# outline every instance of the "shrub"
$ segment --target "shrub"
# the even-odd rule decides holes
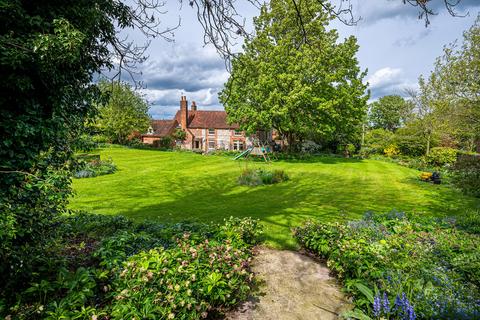
[[[387,130],[383,129],[374,129],[367,132],[365,136],[365,143],[362,148],[369,151],[369,154],[383,154],[383,150],[393,143],[394,135],[393,133]]]
[[[458,159],[454,165],[451,169],[453,183],[458,187],[465,193],[478,197],[480,197],[480,156],[476,155],[460,155]]]
[[[429,153],[426,157],[426,162],[431,165],[438,167],[444,166],[447,165],[452,165],[455,163],[457,156],[457,150],[452,148],[444,147],[436,147],[431,149]]]
[[[153,141],[152,146],[155,148],[162,148],[169,149],[173,148],[174,141],[173,141],[172,137],[166,136],[164,137],[163,137],[158,140]]]
[[[101,160],[96,160],[84,163],[80,165],[81,169],[74,173],[74,178],[86,178],[99,176],[114,173],[117,169],[116,165],[110,160],[103,161]]]
[[[259,169],[245,169],[242,173],[238,179],[238,183],[241,185],[255,186],[262,185],[274,184],[289,180],[288,175],[282,170],[273,170],[273,171],[257,168]]]
[[[310,222],[295,230],[295,234],[301,245],[326,260],[328,265],[344,283],[345,289],[355,297],[356,314],[366,314],[377,319],[414,319],[413,315],[422,319],[471,319],[480,317],[479,292],[480,258],[477,249],[480,244],[480,237],[459,226],[466,224],[459,218],[457,227],[454,219],[444,219],[415,217],[394,211],[383,215],[368,214],[361,220],[344,223],[316,223]],[[469,216],[469,222],[476,221],[477,227],[480,222],[480,216]]]
[[[398,156],[400,153],[400,151],[397,145],[393,144],[392,144],[388,146],[383,150],[384,153],[387,157],[392,158]]]
[[[248,269],[250,258],[248,251],[238,243],[228,241],[223,243],[215,240],[208,240],[198,243],[191,240],[187,232],[178,243],[177,247],[166,250],[160,247],[131,257],[115,272],[116,276],[112,284],[112,299],[111,313],[114,319],[139,318],[152,317],[162,319],[198,319],[205,318],[215,310],[225,309],[246,298],[254,275]]]
[[[257,220],[230,218],[221,225],[212,224],[208,225],[191,223],[163,224],[148,222],[138,224],[119,216],[100,216],[81,213],[60,218],[49,228],[55,238],[50,247],[55,253],[45,259],[43,267],[35,270],[29,285],[26,289],[17,289],[15,294],[0,291],[0,317],[24,319],[165,319],[169,318],[198,319],[221,313],[247,297],[254,283],[254,278],[249,267],[252,256],[252,244],[257,243],[260,230]]]

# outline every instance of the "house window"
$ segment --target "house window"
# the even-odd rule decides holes
[[[242,135],[242,131],[240,130],[234,130],[234,135],[237,136],[241,136]]]
[[[242,150],[244,149],[244,145],[243,141],[239,140],[234,140],[233,143],[233,150]]]
[[[213,140],[209,140],[208,144],[208,148],[211,149],[215,149],[215,141]]]
[[[200,141],[199,140],[195,140],[194,143],[194,148],[196,149],[200,149]]]
[[[151,125],[148,129],[148,134],[153,134],[154,132],[152,127]]]
[[[208,135],[210,136],[214,136],[215,134],[215,129],[208,129]]]

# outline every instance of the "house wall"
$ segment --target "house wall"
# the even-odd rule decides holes
[[[153,144],[154,141],[159,140],[161,139],[158,137],[142,137],[142,139],[143,143],[148,144]]]
[[[216,149],[225,150],[230,150],[231,148],[231,138],[230,140],[232,130],[226,129],[217,129],[216,132]]]

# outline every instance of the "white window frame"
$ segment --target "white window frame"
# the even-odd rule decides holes
[[[214,136],[215,134],[215,129],[209,128],[208,131],[208,135],[210,136]]]
[[[244,150],[245,142],[241,140],[234,140],[233,143],[233,150],[239,151],[240,150]],[[241,145],[241,149],[240,147]]]
[[[215,140],[209,140],[208,143],[208,149],[210,150],[215,149],[216,145]],[[213,143],[213,147],[211,146]]]
[[[242,136],[242,131],[240,130],[234,130],[234,136]]]

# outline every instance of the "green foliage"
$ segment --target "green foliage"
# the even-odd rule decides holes
[[[387,130],[381,128],[379,129],[373,129],[368,131],[365,136],[365,143],[362,147],[363,151],[368,154],[383,154],[383,150],[393,143],[394,139],[394,134]]]
[[[261,185],[265,185],[279,183],[285,181],[289,179],[288,175],[282,170],[274,170],[272,171],[264,169],[259,168],[257,169],[245,169],[242,173],[238,179],[238,183],[241,185],[256,186]]]
[[[457,153],[459,152],[455,149],[443,147],[435,147],[437,148],[432,148],[429,153],[426,157],[426,162],[430,165],[434,166],[439,167],[447,165],[447,166],[452,165],[454,164],[457,158]]]
[[[428,96],[428,101],[435,108],[439,124],[443,131],[447,133],[460,143],[461,148],[472,152],[480,139],[480,100],[478,94],[480,90],[480,14],[472,27],[463,33],[463,41],[457,41],[445,47],[443,55],[436,60],[435,67],[430,76],[426,85],[433,94]]]
[[[480,245],[480,237],[464,228],[467,220],[478,226],[480,219],[478,214],[469,216],[468,220],[458,218],[458,226],[455,219],[421,218],[393,211],[387,214],[379,215],[367,213],[363,219],[344,223],[308,223],[295,230],[296,237],[304,247],[327,260],[327,264],[344,283],[346,290],[355,296],[355,305],[370,317],[392,319],[413,319],[413,314],[422,319],[447,318],[465,319],[478,317],[480,313],[478,302],[480,295],[480,256],[476,248]],[[386,303],[390,308],[383,308]],[[404,312],[404,317],[398,312]]]
[[[174,140],[183,141],[185,140],[187,136],[185,131],[183,129],[179,128],[178,127],[172,135],[172,137]]]
[[[99,132],[108,138],[111,143],[125,144],[129,141],[131,136],[136,132],[146,132],[150,123],[150,118],[148,114],[148,106],[144,99],[126,83],[111,83],[103,81],[99,83],[99,87],[103,94],[108,96],[108,102],[98,106],[99,114],[96,123]]]
[[[129,6],[119,1],[105,0],[94,1],[82,0],[71,2],[47,1],[25,1],[3,0],[0,5],[0,66],[2,77],[0,88],[0,107],[2,111],[0,122],[0,224],[0,272],[2,276],[0,292],[8,291],[6,283],[20,290],[41,264],[36,264],[48,254],[48,244],[52,235],[49,228],[56,215],[64,211],[67,199],[71,195],[70,178],[72,171],[71,161],[77,139],[84,133],[83,127],[87,119],[95,114],[94,104],[100,100],[100,93],[93,81],[93,75],[111,67],[112,53],[108,50],[116,40],[118,30],[133,26],[137,17]]]
[[[111,159],[109,160],[97,160],[89,162],[84,163],[79,165],[79,169],[74,174],[74,178],[86,178],[109,174],[113,173],[118,169]]]
[[[369,105],[369,110],[368,119],[373,128],[394,131],[406,123],[411,116],[413,105],[398,95],[387,95]]]
[[[255,281],[249,267],[252,256],[251,245],[258,242],[260,231],[256,221],[251,219],[229,219],[222,225],[178,224],[165,225],[149,222],[136,224],[120,216],[101,216],[85,214],[78,214],[60,218],[51,230],[56,235],[53,258],[56,264],[43,271],[34,273],[27,289],[10,296],[3,292],[0,296],[0,316],[21,319],[88,319],[99,318],[124,319],[132,317],[162,319],[170,318],[199,319],[225,311],[246,298]]]
[[[164,137],[163,137],[158,140],[153,141],[153,142],[152,146],[155,148],[167,149],[171,149],[173,145],[173,141],[172,137],[166,136]]]
[[[425,133],[430,129],[425,128],[430,120],[426,119],[417,119],[410,122],[404,127],[400,128],[396,130],[394,138],[394,142],[399,148],[402,154],[415,157],[425,155],[428,143],[430,148],[431,147],[436,145],[438,138],[436,133],[431,133],[427,137]]]
[[[467,194],[473,195],[480,198],[480,156],[476,155],[460,155],[454,166],[451,168],[452,176],[453,183]]]
[[[328,23],[334,18],[321,7],[330,4],[306,1],[297,4],[283,0],[275,0],[261,8],[260,16],[254,20],[255,37],[245,41],[243,52],[232,60],[232,74],[220,96],[231,121],[239,123],[243,129],[251,133],[261,128],[269,129],[274,128],[288,140],[288,145],[291,151],[298,151],[299,143],[307,137],[313,134],[324,140],[340,143],[349,143],[357,138],[365,114],[368,97],[365,93],[366,87],[363,83],[365,72],[361,72],[355,55],[358,49],[355,37],[349,37],[342,42],[338,41],[337,30],[329,28]],[[297,19],[299,13],[303,14],[302,29]]]

